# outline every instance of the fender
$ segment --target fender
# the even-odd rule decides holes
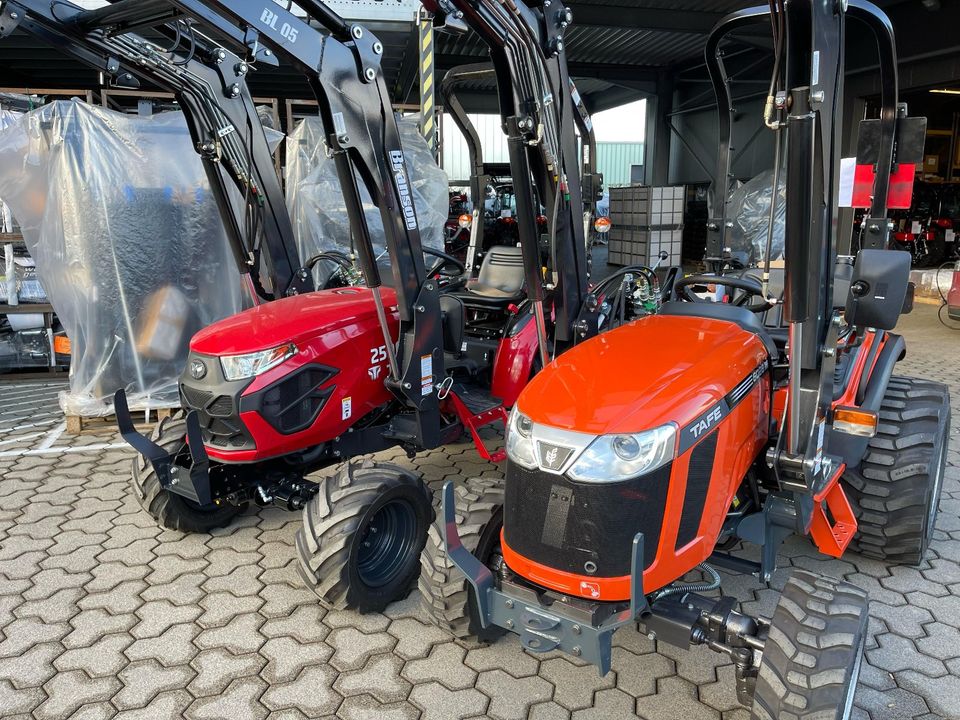
[[[530,378],[538,348],[538,338],[532,313],[528,312],[519,318],[509,329],[505,337],[500,341],[494,359],[491,389],[492,396],[500,399],[504,408],[511,408]]]
[[[897,362],[906,355],[905,343],[902,336],[888,333],[867,381],[862,403],[857,404],[863,410],[878,411]],[[849,469],[855,469],[859,467],[870,439],[837,432],[831,428],[826,449],[831,454],[839,456]]]

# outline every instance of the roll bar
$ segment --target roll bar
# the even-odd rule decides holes
[[[782,5],[784,16],[782,91],[775,104],[773,126],[787,132],[784,317],[789,324],[790,370],[787,409],[786,442],[772,457],[783,485],[814,493],[830,467],[823,453],[823,433],[829,426],[838,319],[833,310],[833,280],[837,254],[837,221],[846,16],[865,22],[877,39],[880,60],[881,108],[876,176],[868,227],[874,227],[873,247],[886,247],[888,239],[887,198],[890,176],[897,160],[895,153],[897,134],[902,119],[898,101],[896,51],[892,25],[884,12],[867,0],[850,0],[849,4],[823,3],[816,0],[786,0]],[[707,250],[707,260],[719,267],[725,245],[731,157],[731,85],[723,64],[720,43],[729,33],[770,16],[770,7],[756,7],[735,12],[722,19],[707,38],[706,62],[718,103],[720,134],[717,176],[720,216],[710,220]]]

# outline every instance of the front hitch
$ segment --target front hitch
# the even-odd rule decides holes
[[[120,389],[114,394],[114,407],[118,428],[123,439],[152,465],[162,488],[191,500],[202,506],[211,505],[213,501],[210,488],[209,467],[209,459],[204,446],[198,418],[196,411],[191,411],[186,415],[187,443],[192,461],[189,470],[175,463],[175,457],[150,439],[137,431],[134,425],[124,390]]]
[[[624,625],[633,623],[650,611],[643,589],[643,533],[637,533],[632,542],[631,577],[631,599],[628,606],[621,602],[610,613],[604,613],[612,603],[586,602],[573,606],[557,598],[550,605],[544,602],[545,594],[525,583],[502,579],[498,588],[491,570],[463,546],[458,532],[453,481],[448,481],[442,489],[442,535],[446,553],[452,563],[463,573],[473,589],[479,619],[483,628],[494,625],[516,633],[524,647],[536,654],[558,649],[596,665],[603,676],[610,670],[613,632]],[[604,618],[591,622],[591,616]]]

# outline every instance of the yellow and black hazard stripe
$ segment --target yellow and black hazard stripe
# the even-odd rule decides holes
[[[437,139],[436,114],[434,102],[435,92],[434,77],[435,73],[434,54],[434,39],[432,19],[428,18],[421,18],[419,25],[420,72],[420,100],[421,132],[435,157],[437,153]]]

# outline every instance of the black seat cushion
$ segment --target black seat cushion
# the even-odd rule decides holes
[[[734,323],[743,329],[756,335],[763,343],[770,357],[774,359],[778,358],[779,352],[776,344],[762,323],[757,314],[738,306],[727,303],[713,302],[690,302],[672,301],[665,303],[661,306],[660,314],[677,316],[700,317],[721,320]]]

